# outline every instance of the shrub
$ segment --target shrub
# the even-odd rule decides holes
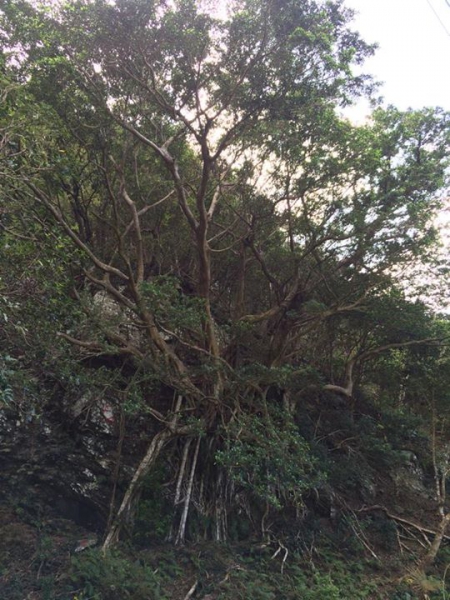
[[[134,561],[124,556],[119,552],[113,552],[105,556],[101,554],[99,550],[90,550],[72,559],[71,580],[91,600],[123,600],[127,598],[134,600],[164,600],[168,597],[161,592],[161,576],[140,561]]]

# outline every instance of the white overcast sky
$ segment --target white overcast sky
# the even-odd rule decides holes
[[[365,41],[379,43],[375,56],[366,61],[363,72],[372,74],[376,80],[384,82],[380,90],[386,104],[392,104],[403,110],[410,107],[416,109],[426,106],[440,106],[450,111],[450,0],[345,0],[345,4],[357,12],[353,25]],[[450,255],[450,203],[447,203],[435,221],[440,229],[443,243],[442,258]],[[366,102],[346,110],[345,114],[353,120],[360,121],[371,111]],[[450,306],[444,309],[442,296],[438,295],[436,306],[450,314]],[[433,299],[427,299],[433,304]]]
[[[373,75],[384,84],[380,91],[386,103],[393,104],[403,110],[409,107],[438,106],[450,110],[450,0],[419,0],[346,0],[345,4],[358,12],[353,23],[353,28],[360,32],[363,39],[368,42],[376,42],[380,45],[375,56],[367,61],[363,70]]]

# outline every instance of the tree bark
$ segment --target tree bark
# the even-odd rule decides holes
[[[427,553],[419,563],[419,568],[423,570],[432,565],[438,553],[446,532],[447,527],[450,522],[450,513],[447,513],[442,519],[435,536]]]

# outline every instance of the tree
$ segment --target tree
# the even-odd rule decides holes
[[[196,505],[215,521],[211,529],[216,540],[226,537],[226,515],[233,493],[232,454],[224,452],[238,439],[244,457],[253,456],[267,471],[270,446],[252,433],[250,422],[262,423],[275,441],[285,419],[293,424],[296,390],[326,384],[330,369],[324,368],[322,341],[330,326],[366,312],[393,282],[392,270],[422,257],[434,240],[429,221],[444,183],[448,142],[448,115],[441,110],[407,111],[377,109],[368,125],[356,127],[338,117],[336,108],[373,89],[369,78],[354,75],[352,69],[374,50],[347,26],[352,15],[341,2],[245,1],[233,3],[227,15],[215,14],[205,4],[182,0],[170,4],[125,0],[112,4],[101,0],[51,5],[12,2],[3,8],[4,69],[23,97],[1,119],[8,137],[3,146],[3,171],[7,178],[8,206],[21,208],[12,218],[10,232],[25,232],[38,219],[41,229],[70,240],[77,250],[72,266],[76,295],[84,309],[89,335],[74,327],[58,334],[82,353],[120,357],[135,372],[146,373],[140,385],[144,408],[159,427],[129,486],[104,544],[109,548],[132,513],[142,480],[169,443],[179,450],[175,503],[184,501],[175,538],[182,543],[193,493],[199,495]],[[267,499],[299,497],[290,472],[287,487],[264,477],[253,485],[265,488]],[[296,477],[308,480],[312,460],[298,432],[298,443],[290,446],[293,466],[297,450],[306,457],[297,463]],[[379,346],[359,347],[359,360],[380,354],[387,347],[413,343],[407,336],[389,344],[381,335]],[[112,302],[108,319],[102,319],[89,297],[100,292]],[[153,400],[148,388],[155,383],[173,392],[174,403]],[[281,418],[273,406],[278,396],[287,413]],[[25,114],[31,119],[22,132],[19,125]],[[346,381],[327,383],[347,390]]]

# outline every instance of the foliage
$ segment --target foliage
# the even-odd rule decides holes
[[[266,504],[269,515],[304,506],[304,494],[320,487],[327,475],[337,489],[370,486],[373,471],[394,467],[405,442],[417,444],[422,433],[414,418],[439,414],[442,433],[447,427],[449,378],[448,319],[436,319],[423,303],[411,301],[399,282],[400,274],[437,256],[437,235],[432,222],[448,187],[449,114],[438,108],[406,111],[378,106],[364,125],[354,125],[340,116],[340,109],[361,96],[370,97],[375,87],[370,77],[358,74],[362,63],[375,50],[351,29],[351,13],[341,1],[237,0],[224,14],[199,1],[97,0],[48,3],[17,0],[4,5],[0,17],[1,54],[0,143],[1,206],[0,357],[0,392],[1,402],[12,403],[15,361],[34,374],[42,388],[65,396],[113,397],[122,420],[110,429],[124,442],[125,418],[134,417],[151,436],[109,530],[106,545],[114,544],[144,490],[137,516],[161,536],[171,515],[177,523],[179,544],[184,542],[185,522],[194,515],[214,522],[204,530],[226,539],[226,517],[233,505],[230,488],[246,497],[245,507]],[[92,594],[107,594],[105,580],[114,576],[123,593],[143,594],[153,580],[145,571],[141,590],[128,591],[120,556],[103,568],[91,554]],[[321,578],[316,585],[331,598],[343,595],[334,579]],[[149,494],[148,481],[167,492],[167,515],[160,496]],[[46,407],[33,391],[27,402],[37,413]],[[151,469],[160,463],[168,466],[152,480]],[[325,404],[334,400],[341,410],[333,415]],[[309,422],[297,425],[300,412]]]
[[[307,600],[320,600],[324,598],[332,598],[338,600],[349,598],[360,600],[367,598],[377,598],[375,584],[365,584],[358,568],[365,569],[360,563],[353,564],[345,563],[336,558],[323,565],[320,570],[310,569],[298,562],[296,557],[283,573],[277,572],[274,565],[269,562],[270,558],[268,559],[258,562],[251,560],[244,563],[241,569],[231,575],[219,597],[224,600],[230,598],[247,598],[246,593],[260,600],[273,599],[282,597],[291,600],[299,598]]]
[[[160,577],[154,573],[152,569],[138,561],[134,561],[116,552],[104,557],[97,550],[91,550],[86,552],[78,558],[73,558],[71,580],[74,585],[82,587],[81,598],[86,597],[98,600],[118,600],[125,597],[131,597],[137,600],[162,600],[167,597],[162,593],[160,588],[161,582]]]
[[[225,449],[216,451],[216,461],[226,468],[231,478],[239,488],[246,489],[259,499],[279,509],[286,504],[300,505],[303,492],[320,484],[323,477],[317,470],[317,463],[310,450],[307,443],[300,435],[288,414],[273,408],[264,416],[254,415],[250,417],[244,416],[228,427],[225,433]]]
[[[162,486],[164,482],[165,476],[164,470],[160,467],[155,469],[145,480],[142,489],[141,496],[137,505],[133,541],[137,546],[147,546],[158,541],[162,542],[166,539],[170,530],[171,520],[171,508],[166,495]]]
[[[156,276],[150,281],[143,282],[141,287],[144,300],[154,312],[155,317],[160,325],[165,327],[171,332],[189,331],[193,335],[200,335],[202,327],[204,324],[204,302],[200,298],[193,296],[189,296],[182,293],[180,281],[176,278],[172,276]]]

